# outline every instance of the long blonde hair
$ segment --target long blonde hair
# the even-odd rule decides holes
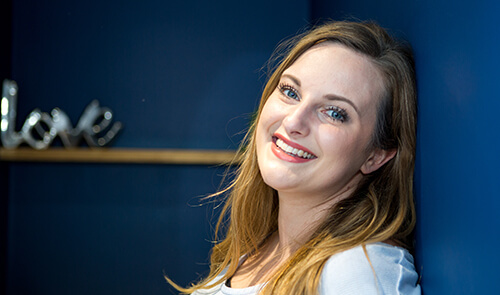
[[[293,254],[285,264],[278,269],[262,290],[260,294],[317,294],[321,272],[325,263],[332,255],[351,248],[369,243],[390,240],[404,247],[411,248],[411,235],[416,220],[413,199],[413,175],[416,144],[416,90],[413,58],[409,46],[392,39],[385,30],[373,23],[349,22],[329,22],[299,36],[281,47],[285,52],[269,78],[262,95],[256,118],[246,136],[237,160],[240,164],[236,177],[229,187],[215,195],[228,195],[216,228],[216,236],[219,240],[212,249],[210,274],[205,279],[189,288],[175,287],[181,292],[190,293],[196,290],[211,287],[228,279],[236,272],[241,256],[259,251],[259,247],[268,236],[277,229],[278,203],[277,192],[264,183],[257,162],[255,139],[255,129],[265,102],[277,86],[283,72],[295,62],[299,56],[316,44],[327,41],[336,42],[369,57],[384,76],[385,92],[378,109],[377,122],[372,140],[372,148],[397,149],[395,157],[372,174],[365,176],[353,195],[337,203],[331,208],[327,217],[311,236],[310,240]],[[227,268],[226,273],[218,281],[213,280]]]

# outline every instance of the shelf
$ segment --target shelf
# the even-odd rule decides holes
[[[24,148],[10,149],[0,148],[0,161],[9,162],[67,162],[100,163],[124,163],[147,164],[174,164],[209,165],[228,164],[235,157],[236,151],[214,150],[199,150],[177,149],[138,149],[116,148],[77,148],[73,149],[57,148],[52,148],[45,150],[36,150],[29,148]]]

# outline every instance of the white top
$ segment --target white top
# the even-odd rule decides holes
[[[371,263],[375,271],[374,273],[366,256],[361,246],[350,249],[332,256],[325,265],[322,273],[319,288],[319,295],[356,295],[360,294],[367,295],[394,295],[398,294],[409,295],[421,295],[421,288],[417,283],[418,279],[418,275],[415,270],[413,257],[408,251],[402,248],[393,246],[383,243],[375,243],[366,246]],[[192,295],[257,295],[261,285],[245,288],[228,288],[224,282],[214,288],[195,291]],[[215,280],[219,279],[225,272],[224,270]]]

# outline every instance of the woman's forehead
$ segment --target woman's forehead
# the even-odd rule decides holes
[[[282,73],[282,79],[290,79],[297,83],[302,87],[310,87],[306,90],[315,90],[319,92],[325,92],[354,99],[368,99],[372,100],[373,97],[380,97],[384,88],[383,76],[378,68],[369,57],[345,46],[339,43],[331,42],[324,42],[315,45],[302,54],[293,64]]]

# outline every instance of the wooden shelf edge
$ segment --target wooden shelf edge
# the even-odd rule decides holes
[[[236,151],[214,150],[165,149],[132,149],[124,148],[77,148],[73,149],[57,148],[52,148],[45,150],[36,150],[28,148],[24,148],[10,149],[0,148],[0,161],[7,162],[72,162],[95,163],[125,163],[148,164],[171,164],[212,165],[229,164],[236,154]]]

